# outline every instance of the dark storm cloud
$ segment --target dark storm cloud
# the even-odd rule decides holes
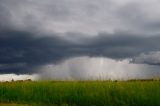
[[[51,61],[54,62],[61,59],[62,58],[64,58],[64,54],[63,53],[65,50],[65,48],[70,47],[69,44],[65,43],[65,41],[61,40],[57,37],[47,38],[48,37],[42,38],[34,38],[30,33],[13,31],[6,31],[0,33],[1,37],[0,38],[0,60],[0,64],[6,64],[10,65],[15,64],[25,64],[24,70],[26,69],[26,65],[29,67],[33,67],[42,64],[46,64]],[[20,69],[23,73],[22,65]],[[14,68],[19,68],[18,66]],[[3,69],[0,71],[3,72]],[[16,69],[12,71],[16,71]]]
[[[70,1],[62,0],[0,0],[0,73],[14,73],[18,74],[23,73],[31,73],[35,72],[34,69],[40,66],[51,64],[56,64],[69,58],[81,56],[102,57],[106,57],[111,58],[117,60],[129,58],[132,58],[134,63],[141,63],[158,65],[160,63],[159,58],[160,56],[158,51],[160,51],[160,37],[159,33],[160,23],[159,21],[160,17],[159,5],[159,1],[155,0],[147,0],[149,1],[141,0],[142,1],[136,0],[90,0],[68,0]],[[154,51],[156,53],[150,53]],[[153,56],[156,54],[156,57]]]
[[[73,41],[69,41],[69,40],[59,36],[55,34],[54,36],[46,37],[48,36],[38,37],[36,36],[31,33],[27,32],[13,31],[1,31],[0,34],[0,65],[1,65],[0,69],[0,73],[32,73],[34,68],[43,65],[45,65],[53,63],[57,63],[71,57],[82,56],[92,56],[96,57],[103,56],[115,59],[120,59],[131,58],[135,56],[137,56],[141,53],[146,53],[152,51],[160,50],[159,43],[160,45],[160,38],[159,36],[147,37],[140,37],[136,35],[134,37],[132,34],[126,33],[118,33],[113,35],[107,34],[99,34],[98,36],[92,37],[85,37],[77,38],[78,40],[83,41],[78,43]]]

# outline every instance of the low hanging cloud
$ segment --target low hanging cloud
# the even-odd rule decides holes
[[[151,51],[153,52],[145,53],[147,54],[143,53],[138,56],[134,58],[133,58],[132,62],[140,64],[145,64],[156,65],[160,65],[160,51]]]
[[[84,56],[86,57],[78,57],[70,59],[65,61],[60,64],[54,65],[55,64],[45,65],[37,69],[41,71],[40,75],[40,79],[43,80],[120,80],[139,79],[158,78],[159,78],[160,71],[159,70],[160,66],[151,66],[139,64],[136,64],[130,63],[128,59],[120,61],[117,61],[112,59],[101,57],[90,57]]]
[[[130,67],[137,70],[131,78],[138,73],[138,69],[144,71],[143,75],[147,77],[153,77],[149,70],[159,70],[160,33],[159,28],[160,30],[160,1],[158,0],[100,0],[68,0],[70,1],[62,0],[0,0],[0,74],[27,74],[39,73],[39,68],[43,67],[45,73],[46,66],[52,67],[48,69],[54,71],[56,66],[57,67],[69,67],[63,64],[70,64],[71,60],[75,62],[74,66],[70,67],[66,72],[60,70],[60,68],[55,69],[65,76],[68,72],[72,79],[81,78],[87,79],[86,73],[93,73],[88,70],[90,64],[97,64],[90,61],[95,61],[99,62],[99,58],[103,57],[106,65],[112,63],[120,65],[120,69],[127,70],[121,67]],[[121,72],[114,68],[113,73],[115,75],[110,75],[111,71],[109,73],[105,72],[105,78],[126,78],[124,74],[118,77],[117,74]],[[84,71],[82,76],[80,72],[78,63],[81,63],[81,58],[86,65]],[[73,71],[69,72],[73,67],[80,76],[80,77]],[[95,74],[90,75],[97,78],[96,72],[93,68]],[[109,67],[102,66],[107,70],[111,70]],[[127,59],[127,63],[123,62]],[[101,74],[100,70],[97,74]],[[89,63],[85,62],[85,61],[89,61]],[[139,73],[142,75],[140,70]],[[122,65],[124,63],[127,65]],[[51,72],[47,72],[46,74]],[[159,73],[155,72],[159,75]]]
[[[0,50],[0,73],[14,73],[18,74],[23,73],[35,73],[34,68],[36,68],[42,65],[53,64],[58,64],[63,61],[70,58],[82,56],[98,57],[102,57],[101,56],[117,60],[122,60],[128,58],[133,58],[144,52],[145,53],[152,51],[155,51],[160,49],[159,44],[160,38],[159,36],[147,37],[139,37],[138,35],[134,35],[127,33],[123,33],[111,34],[113,35],[103,33],[93,37],[75,37],[72,39],[67,39],[61,36],[59,36],[55,34],[54,36],[38,37],[37,36],[33,34],[28,32],[12,31],[1,31],[0,44],[1,49]],[[78,41],[83,41],[81,42],[76,42]]]

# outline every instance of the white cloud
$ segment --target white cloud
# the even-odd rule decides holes
[[[106,58],[100,57],[76,57],[78,58],[73,58],[65,61],[59,64],[55,65],[47,65],[39,68],[37,69],[41,71],[41,79],[63,80],[98,80],[96,79],[105,80],[110,80],[108,79],[114,80],[118,80],[137,79],[150,78],[159,77],[160,72],[159,71],[159,67],[157,66],[152,66],[135,64],[129,63],[129,60],[126,60],[118,61]]]
[[[29,75],[25,74],[21,75],[11,74],[0,74],[0,81],[11,81],[13,78],[14,81],[19,80],[25,80],[29,79],[34,80],[38,80],[39,79],[39,75],[37,74]]]

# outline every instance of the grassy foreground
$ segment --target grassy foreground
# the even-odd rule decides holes
[[[102,81],[97,81],[75,82],[77,81],[69,82],[60,82],[52,81],[46,82],[48,81],[44,82],[12,82],[0,83],[0,106],[54,106],[160,106],[160,81],[130,81],[122,82]],[[20,104],[24,104],[25,105],[20,105]]]

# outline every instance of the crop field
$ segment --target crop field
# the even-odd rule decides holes
[[[35,82],[29,81],[25,81],[23,82],[1,82],[0,85],[0,106],[160,106],[160,81],[43,81]]]

